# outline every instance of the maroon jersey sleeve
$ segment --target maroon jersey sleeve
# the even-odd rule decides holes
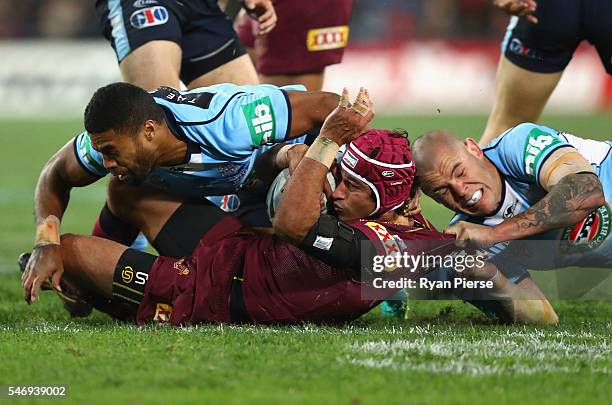
[[[392,255],[405,252],[416,254],[423,252],[437,251],[441,254],[451,253],[453,245],[448,241],[454,239],[435,230],[424,217],[418,216],[414,226],[406,226],[369,220],[357,220],[344,223],[330,215],[322,215],[301,243],[300,248],[310,255],[327,264],[337,267],[348,268],[358,273],[365,269],[367,263],[372,263],[372,257],[376,255]]]

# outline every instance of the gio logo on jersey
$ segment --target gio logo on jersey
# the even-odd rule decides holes
[[[169,20],[169,14],[166,8],[162,6],[154,6],[137,10],[131,14],[130,19],[130,23],[134,28],[141,29],[164,24]]]
[[[242,106],[241,107],[246,120],[247,125],[249,129],[253,146],[257,148],[262,145],[268,143],[273,143],[275,140],[276,127],[275,129],[275,114],[269,97],[267,96]]]

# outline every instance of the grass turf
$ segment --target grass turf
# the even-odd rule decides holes
[[[278,402],[311,403],[499,402],[566,403],[605,402],[612,393],[609,383],[612,370],[611,326],[612,302],[554,302],[563,323],[556,329],[497,325],[463,303],[412,301],[408,320],[383,319],[376,310],[349,326],[252,327],[213,325],[181,329],[151,326],[144,329],[118,324],[99,313],[87,319],[70,320],[53,294],[43,293],[41,301],[29,307],[22,302],[15,262],[18,253],[30,248],[33,240],[32,197],[38,173],[47,158],[81,128],[78,121],[27,122],[5,121],[0,122],[1,159],[0,182],[0,315],[0,384],[68,384],[70,400],[103,403],[111,401],[258,403]],[[478,136],[484,125],[484,117],[438,117],[385,117],[377,119],[377,127],[404,127],[414,136],[435,127],[449,129],[462,136]],[[63,222],[63,231],[88,233],[104,200],[104,182],[73,192],[70,208]],[[548,117],[542,122],[581,136],[612,140],[610,116]],[[451,213],[424,200],[424,210],[437,226],[445,226]]]

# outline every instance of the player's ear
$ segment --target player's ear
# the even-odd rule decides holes
[[[482,158],[483,157],[483,153],[480,147],[476,141],[472,138],[466,138],[464,141],[464,145],[465,145],[468,152],[474,156],[478,158]]]
[[[155,135],[156,124],[154,120],[146,120],[144,124],[145,129],[144,134],[146,140],[148,141],[152,141]]]

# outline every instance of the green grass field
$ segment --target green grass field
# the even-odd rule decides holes
[[[87,319],[70,319],[53,293],[44,293],[39,301],[28,307],[22,300],[16,263],[17,254],[32,247],[33,238],[32,199],[37,176],[46,159],[82,127],[77,120],[41,122],[0,121],[0,229],[0,384],[68,385],[69,400],[82,402],[225,403],[436,403],[600,403],[609,402],[612,395],[612,301],[556,301],[555,307],[561,319],[560,327],[544,328],[499,325],[461,302],[411,301],[408,320],[385,319],[376,310],[346,327],[258,327],[215,325],[176,329],[155,326],[140,328],[118,324],[99,312]],[[484,126],[484,117],[429,117],[377,118],[377,127],[406,128],[413,136],[434,128],[446,128],[464,136],[479,136]],[[88,234],[104,201],[104,183],[73,192],[70,208],[63,221],[62,230]],[[542,122],[580,136],[612,140],[612,115],[575,116],[545,117]],[[425,200],[424,210],[437,226],[444,226],[451,214]]]

